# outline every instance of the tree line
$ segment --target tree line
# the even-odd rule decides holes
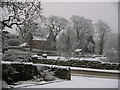
[[[63,51],[68,51],[66,52],[73,51],[76,49],[83,49],[83,52],[87,51],[84,49],[88,48],[89,49],[94,48],[95,50],[96,51],[93,53],[98,52],[101,56],[103,53],[103,49],[104,51],[105,44],[109,35],[112,30],[110,26],[106,23],[101,20],[98,20],[98,22],[94,24],[92,20],[88,19],[84,18],[86,17],[82,17],[75,15],[74,15],[69,19],[71,20],[68,20],[62,17],[56,16],[51,16],[46,18],[45,22],[44,22],[46,27],[47,27],[49,32],[53,34],[54,38],[55,39],[53,39],[56,46],[56,48],[61,49]],[[100,50],[96,50],[96,48],[98,49]],[[87,42],[92,41],[89,43]],[[97,47],[95,46],[98,45]]]
[[[69,53],[73,52],[77,49],[82,49],[83,54],[84,53],[87,52],[91,53],[91,52],[96,54],[97,53],[101,55],[105,54],[103,53],[107,54],[108,50],[114,49],[114,51],[117,51],[117,41],[116,36],[112,31],[111,27],[105,22],[101,20],[98,20],[97,23],[93,23],[93,21],[84,17],[79,16],[75,15],[71,16],[71,17],[68,21],[66,18],[58,16],[53,15],[48,17],[43,16],[42,14],[44,7],[43,8],[41,2],[37,1],[39,2],[7,2],[3,1],[5,2],[0,2],[0,6],[2,10],[6,11],[7,15],[5,16],[3,15],[0,22],[1,24],[1,29],[3,32],[6,28],[10,28],[13,29],[13,27],[16,27],[18,32],[19,32],[19,37],[21,38],[22,42],[27,41],[31,48],[29,49],[32,50],[32,42],[33,36],[40,35],[46,35],[46,32],[52,35],[52,38],[53,48],[61,52],[65,52]],[[114,43],[116,44],[112,44],[112,41],[116,42]]]

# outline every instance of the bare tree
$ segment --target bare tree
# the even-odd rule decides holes
[[[6,48],[8,45],[8,38],[9,32],[7,31],[3,31],[1,32],[2,34],[2,53],[4,54],[7,49]],[[4,43],[3,41],[4,39]]]
[[[56,16],[51,16],[47,18],[45,24],[48,28],[50,33],[51,34],[53,38],[51,38],[52,40],[50,41],[53,41],[53,47],[56,48],[56,38],[61,31],[65,29],[66,29],[66,28],[68,21],[64,18],[63,18]]]
[[[70,57],[71,56],[72,48],[70,35],[67,33],[66,37],[65,42],[66,47],[65,48],[67,56]]]
[[[86,45],[85,46],[88,37],[93,35],[94,30],[92,22],[92,20],[86,19],[84,17],[80,17],[75,15],[71,17],[71,21],[73,28],[74,31],[75,29],[76,38],[78,43],[77,48],[79,48],[83,49]]]
[[[103,53],[104,47],[107,37],[111,30],[110,26],[106,23],[100,20],[97,20],[99,21],[95,24],[95,28],[97,33],[96,34],[98,35],[99,41],[99,50],[100,48],[99,53],[101,56]]]
[[[61,52],[65,52],[66,44],[66,33],[64,32],[59,35],[59,39],[57,41],[57,50],[59,50]]]
[[[58,45],[58,49],[62,49],[60,51],[64,52],[69,53],[72,51],[72,47],[71,42],[70,34],[67,33],[69,32],[64,32],[59,35],[59,39],[57,43]]]
[[[111,32],[108,37],[106,43],[105,41],[103,53],[106,57],[107,55],[107,57],[106,61],[111,62],[118,62],[119,58],[118,60],[118,33]]]
[[[22,24],[29,22],[27,21],[31,19],[33,20],[37,20],[39,15],[41,18],[41,10],[42,10],[41,6],[41,2],[0,2],[0,6],[4,11],[5,9],[7,13],[6,17],[2,16],[4,17],[2,21],[3,27],[3,28],[5,27],[12,28],[13,25],[15,25],[19,27],[21,26],[19,25],[24,25]]]
[[[25,24],[21,27],[21,30],[19,30],[19,33],[21,37],[23,40],[23,42],[27,42],[28,44],[29,46],[30,44],[30,52],[32,49],[32,41],[33,37],[35,34],[38,28],[38,23],[34,21],[31,19],[29,19],[27,23],[23,23]]]
[[[30,28],[33,26],[28,22],[33,21],[33,22],[39,19],[41,19],[42,15],[41,16],[42,11],[41,13],[42,9],[41,6],[41,2],[16,2],[18,1],[14,2],[10,2],[9,0],[6,1],[2,2],[0,2],[0,7],[1,7],[3,11],[7,13],[6,15],[2,15],[2,22],[1,20],[2,24],[2,30],[6,28],[4,27],[11,28],[11,30],[13,26],[15,26],[19,28],[19,32],[22,38],[24,38],[25,34],[25,32],[27,33],[28,31],[28,33],[32,31],[30,30],[34,28]],[[25,27],[24,29],[21,27]]]
[[[108,37],[107,41],[105,43],[105,47],[104,52],[106,55],[107,51],[108,51],[113,48],[115,51],[118,51],[118,33],[114,33],[113,31],[113,33],[111,32]]]

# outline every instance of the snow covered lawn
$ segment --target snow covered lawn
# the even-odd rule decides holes
[[[105,57],[93,57],[95,58],[90,57],[86,57],[76,58],[74,57],[68,58],[61,56],[47,56],[47,59],[62,60],[63,61],[72,60],[76,60],[83,61],[81,60],[92,61],[100,61],[101,63],[101,60],[105,60],[107,58]],[[42,56],[34,55],[31,57],[37,57],[39,59],[43,59],[43,57]]]
[[[72,76],[72,80],[70,81],[66,81],[54,83],[42,85],[33,86],[27,87],[25,88],[118,88],[118,80],[116,79],[112,79],[100,78],[86,77],[76,76]]]

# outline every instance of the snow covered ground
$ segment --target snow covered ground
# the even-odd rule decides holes
[[[27,88],[118,88],[118,80],[116,79],[112,79],[100,78],[86,77],[76,76],[72,76],[72,80],[70,81],[65,81],[53,83],[43,85],[39,85],[24,87]]]
[[[90,57],[86,57],[76,58],[74,57],[68,58],[61,56],[47,56],[47,59],[62,60],[64,61],[71,60],[76,60],[83,61],[81,60],[92,61],[100,61],[101,63],[102,60],[106,60],[106,57],[93,57],[95,58]],[[38,59],[42,59],[43,57],[42,56],[34,55],[31,57],[37,57]]]
[[[64,80],[61,82],[49,83],[42,85],[33,85],[33,83],[27,83],[27,85],[25,84],[26,85],[16,86],[17,89],[17,87],[21,87],[25,86],[25,88],[118,88],[118,81],[117,79],[99,78],[95,76],[94,77],[78,76],[71,76],[72,80],[70,81]],[[70,68],[74,70],[79,70],[94,71],[103,72],[107,72],[120,73],[116,70],[105,70],[97,69],[83,68],[71,67]],[[21,63],[27,64],[39,65],[48,66],[65,68],[69,68],[70,67],[63,66],[52,65],[42,64],[35,64],[28,62],[30,63],[25,62],[21,62]],[[16,63],[20,63],[20,62],[11,62],[5,61],[1,61],[1,63],[7,63],[5,64]]]

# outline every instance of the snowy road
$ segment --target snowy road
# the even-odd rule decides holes
[[[70,81],[66,81],[55,83],[48,84],[44,85],[40,85],[36,86],[26,87],[27,88],[118,88],[118,80],[117,79],[113,79],[99,78],[87,77],[73,76],[72,75],[72,80]]]

